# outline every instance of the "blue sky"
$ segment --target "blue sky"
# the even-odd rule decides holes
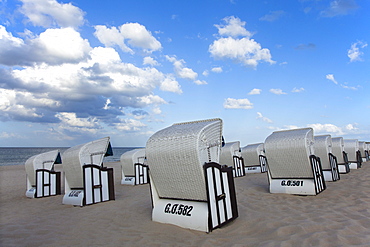
[[[109,135],[113,146],[144,146],[152,134],[174,123],[220,117],[225,125],[223,131],[226,142],[240,141],[242,146],[263,141],[275,130],[308,127],[314,128],[315,135],[326,134],[370,142],[370,47],[370,2],[365,0],[337,0],[243,1],[239,0],[185,1],[112,1],[76,0],[72,2],[51,0],[0,0],[0,146],[72,146]]]

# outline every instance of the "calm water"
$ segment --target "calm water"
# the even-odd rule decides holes
[[[51,148],[39,147],[24,147],[20,148],[12,147],[0,147],[0,166],[15,165],[25,164],[26,160],[32,156],[38,154],[58,149],[60,150],[61,154],[68,148],[64,147],[59,147],[61,148],[55,147]],[[130,150],[135,149],[135,147],[113,147],[113,156],[109,156],[104,158],[104,162],[110,162],[119,161],[122,154]]]

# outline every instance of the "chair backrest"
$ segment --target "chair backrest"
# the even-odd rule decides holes
[[[51,150],[53,151],[46,152],[32,156],[25,162],[25,167],[26,173],[31,184],[31,185],[35,185],[36,183],[36,170],[40,169],[53,170],[54,168],[54,164],[61,164],[61,158],[59,150]]]
[[[314,155],[313,142],[313,128],[305,128],[303,129],[299,129],[279,131],[274,132],[266,138],[264,144],[266,156],[269,164],[269,171],[271,178],[313,178],[313,173],[310,156]]]
[[[139,149],[134,149],[126,152],[121,155],[120,160],[121,165],[125,176],[133,176],[135,175],[135,171],[134,166],[136,163],[144,164],[145,158],[145,148],[137,148]]]
[[[344,139],[344,150],[348,155],[348,160],[351,161],[357,161],[357,151],[359,151],[359,143],[357,139]]]
[[[342,164],[346,162],[345,161],[343,157],[344,147],[344,142],[343,137],[334,137],[336,138],[332,138],[332,151],[333,155],[337,157],[338,164]]]
[[[265,155],[264,148],[264,143],[258,143],[254,144],[250,144],[246,146],[241,149],[241,156],[242,156],[244,160],[245,166],[251,166],[260,165],[259,156],[262,155],[264,156]]]
[[[103,159],[105,156],[109,156],[113,154],[111,146],[109,137],[99,139],[83,144],[72,147],[64,151],[62,155],[63,159],[63,169],[65,172],[65,177],[67,181],[70,188],[83,188],[83,165],[93,164],[94,165],[102,166]]]
[[[322,135],[318,136],[314,136],[314,147],[315,155],[319,157],[321,160],[322,169],[331,169],[331,167],[329,157],[329,153],[332,153],[332,139],[330,135]]]
[[[236,142],[232,142],[224,143],[226,144],[222,147],[221,148],[220,161],[218,162],[222,165],[226,165],[229,166],[234,167],[233,156],[241,157],[240,150],[240,142],[238,141],[234,141]]]
[[[146,145],[146,150],[147,164],[149,167],[151,178],[150,182],[153,183],[160,198],[182,199],[187,200],[207,201],[207,196],[205,184],[205,178],[203,166],[206,162],[214,162],[219,163],[220,150],[222,143],[222,119],[205,120],[175,124],[157,132],[150,137]]]

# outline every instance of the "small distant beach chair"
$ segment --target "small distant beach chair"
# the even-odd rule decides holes
[[[225,143],[225,145],[221,147],[220,162],[218,162],[222,165],[224,165],[231,166],[233,169],[233,176],[236,177],[240,177],[245,176],[244,160],[243,159],[241,155],[240,148],[240,142],[238,141],[234,141],[236,142],[231,142]]]
[[[365,146],[366,148],[365,152],[367,161],[369,161],[370,159],[370,142],[365,142]]]
[[[364,162],[368,161],[368,152],[366,148],[367,148],[366,144],[367,143],[363,141],[359,141],[359,150],[361,154],[362,162]]]
[[[27,187],[26,196],[30,198],[38,198],[52,196],[61,194],[61,172],[54,171],[54,164],[61,164],[61,158],[59,150],[51,151],[32,156],[27,160],[25,164],[25,168],[27,176]]]
[[[348,160],[350,169],[357,169],[361,168],[362,164],[362,160],[361,153],[359,149],[359,143],[357,139],[344,139],[344,150],[347,154],[348,156]]]
[[[148,177],[148,167],[145,163],[146,160],[145,155],[145,148],[141,148],[137,149],[131,150],[121,154],[120,161],[122,169],[122,177],[121,184],[134,185],[147,184],[149,180]]]
[[[303,129],[298,129],[273,132],[270,136],[267,137],[264,143],[265,151],[268,162],[268,174],[270,193],[281,193],[303,195],[317,195],[326,189],[326,186],[321,165],[320,158],[314,155],[313,141],[314,141],[312,128],[305,128]]]
[[[330,135],[321,135],[319,136],[314,136],[314,151],[316,156],[320,157],[323,173],[325,181],[336,181],[340,179],[340,177],[338,169],[337,160],[336,156],[333,155],[332,150],[332,139]]]
[[[175,124],[157,132],[150,137],[146,145],[146,156],[149,169],[152,200],[153,205],[152,220],[158,222],[171,224],[190,229],[208,232],[222,226],[238,217],[233,174],[232,167],[222,166],[219,163],[222,141],[222,119],[217,119],[205,120]]]
[[[110,144],[109,137],[107,137],[83,144],[67,149],[63,154],[63,167],[65,174],[65,194],[63,198],[63,204],[66,204],[78,206],[84,206],[116,199],[115,198],[114,191],[113,168],[108,168],[103,166],[103,157],[114,155]]]
[[[241,154],[244,160],[245,168],[245,172],[248,173],[263,173],[267,171],[267,161],[264,150],[264,143],[259,143],[255,144],[250,144],[246,146],[241,149]]]
[[[344,141],[342,137],[334,137],[336,138],[332,138],[332,150],[333,154],[337,159],[338,170],[340,174],[345,174],[350,172],[350,169],[348,160],[348,156],[344,149]]]

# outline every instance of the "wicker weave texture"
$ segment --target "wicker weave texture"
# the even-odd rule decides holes
[[[65,172],[65,177],[69,184],[70,188],[83,188],[83,173],[82,166],[85,164],[94,164],[100,166],[102,163],[108,147],[110,138],[106,137],[101,139],[90,142],[76,146],[70,148],[64,151],[63,155],[63,168]]]
[[[348,155],[348,160],[351,161],[357,161],[356,153],[359,149],[359,144],[357,139],[344,139],[344,150]]]
[[[207,199],[203,166],[205,162],[218,162],[222,140],[222,119],[211,119],[202,121],[190,122],[179,124],[175,124],[157,132],[148,139],[146,146],[146,153],[147,161],[152,179],[151,180],[158,193],[159,197],[166,198],[206,201]]]
[[[313,145],[313,128],[305,128],[303,129],[299,129],[280,131],[273,132],[270,136],[267,137],[264,143],[265,151],[269,166],[269,171],[272,178],[313,178],[313,174],[309,156],[314,154]]]
[[[29,158],[25,163],[25,168],[28,179],[32,186],[36,184],[36,170],[39,169],[43,169],[52,170],[52,169],[57,158],[59,153],[59,150],[53,150],[51,151],[35,155]]]
[[[241,149],[241,155],[244,160],[245,165],[248,166],[256,166],[260,165],[259,160],[259,155],[265,155],[264,150],[264,143],[257,143],[255,144],[250,144],[246,146]]]
[[[140,148],[132,150],[131,150],[124,153],[120,156],[120,161],[123,172],[125,175],[126,176],[135,176],[135,170],[134,165],[135,163],[139,163],[143,164],[145,159],[145,148]]]
[[[331,166],[329,160],[329,153],[332,153],[332,140],[330,135],[321,135],[319,136],[314,136],[314,145],[315,155],[319,157],[321,160],[321,164],[323,169],[331,169]]]
[[[337,157],[337,160],[338,164],[343,164],[345,162],[343,158],[344,145],[344,141],[342,137],[334,137],[336,138],[332,138],[332,151],[333,155]]]
[[[221,148],[220,161],[218,162],[222,165],[226,165],[229,166],[234,167],[234,165],[233,156],[237,156],[239,157],[241,156],[240,151],[240,142],[238,141],[234,141],[236,142],[232,142],[224,143],[226,144],[222,147]]]

